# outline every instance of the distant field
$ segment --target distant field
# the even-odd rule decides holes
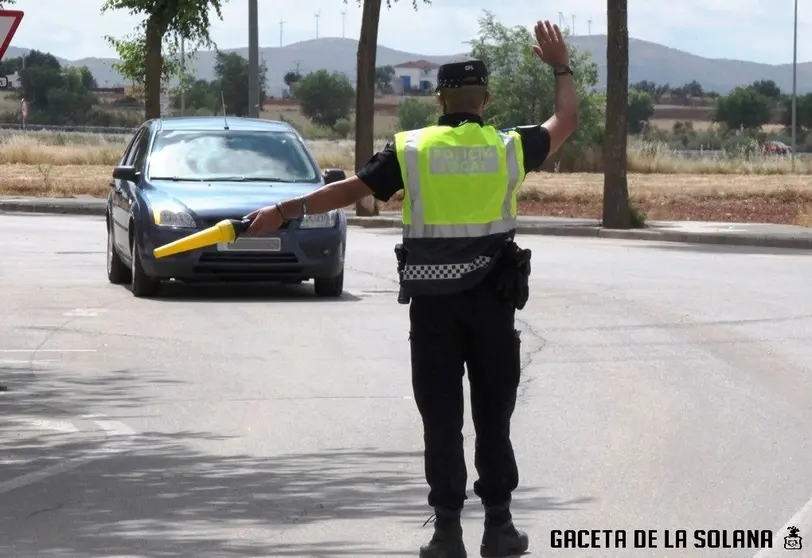
[[[681,120],[671,119],[653,119],[650,122],[653,127],[665,131],[672,131],[674,124]],[[717,125],[715,123],[708,121],[691,121],[694,130],[699,131],[706,131]],[[778,124],[768,124],[762,127],[762,131],[769,133],[779,133],[785,126]]]

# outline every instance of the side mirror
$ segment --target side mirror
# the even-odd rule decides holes
[[[113,171],[113,179],[123,180],[131,182],[138,182],[140,175],[134,166],[116,166]]]
[[[329,184],[337,182],[346,179],[346,175],[344,171],[339,169],[325,169],[323,172],[323,176],[325,184]]]

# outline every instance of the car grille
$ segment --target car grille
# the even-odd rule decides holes
[[[271,275],[276,276],[295,275],[302,272],[297,256],[293,253],[277,252],[203,252],[200,257],[194,269],[195,274],[212,276],[213,275]]]

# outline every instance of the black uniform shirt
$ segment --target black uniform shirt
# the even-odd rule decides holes
[[[375,154],[363,168],[355,174],[371,189],[375,198],[384,202],[389,201],[394,194],[404,188],[400,166],[397,157],[393,142],[389,142],[383,150]],[[513,128],[521,137],[524,159],[525,173],[538,170],[548,157],[550,148],[550,138],[549,133],[542,125],[532,125]],[[459,113],[442,115],[439,119],[438,125],[455,127],[465,122],[483,124],[482,118],[473,114]]]

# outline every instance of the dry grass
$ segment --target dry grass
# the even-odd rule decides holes
[[[51,133],[44,132],[21,134],[15,133],[0,135],[0,164],[47,165],[116,165],[128,139],[124,136],[105,136],[90,134]],[[629,171],[635,173],[668,174],[791,175],[791,165],[788,157],[768,157],[757,155],[750,158],[723,156],[713,158],[691,159],[679,157],[661,145],[631,142],[628,153]],[[354,142],[350,140],[312,140],[308,142],[322,167],[350,169],[354,168]],[[797,158],[796,163],[796,174],[812,174],[812,158]],[[598,150],[581,154],[584,164],[590,165],[589,160],[599,158]],[[381,149],[386,141],[377,140],[374,149]]]
[[[675,123],[681,120],[677,119],[651,119],[650,124],[656,128],[665,131],[672,131]],[[706,131],[718,127],[718,124],[705,120],[691,120],[692,125],[694,130],[699,131]],[[762,127],[763,132],[774,133],[779,132],[784,129],[784,126],[779,124],[768,124]]]
[[[795,175],[740,175],[721,177],[710,175],[628,174],[629,190],[634,198],[651,202],[683,199],[695,201],[709,200],[762,199],[780,202],[812,201],[812,185],[807,177]],[[0,168],[0,195],[72,196],[77,195],[106,196],[111,174],[111,165],[95,165],[3,164]],[[593,200],[602,198],[603,175],[591,173],[533,173],[527,177],[520,194],[522,200],[548,202],[567,200]],[[341,151],[332,154],[328,151],[319,157],[325,167],[340,159]]]

